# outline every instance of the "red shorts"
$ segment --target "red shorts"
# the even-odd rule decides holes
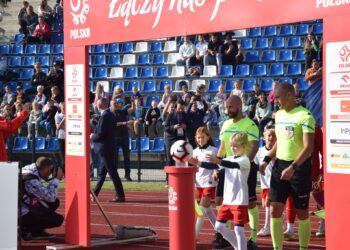
[[[262,189],[261,192],[262,190],[261,195],[262,200],[266,200],[268,198],[269,190],[270,189]]]
[[[198,199],[201,199],[203,195],[204,196],[208,196],[212,199],[215,199],[216,187],[209,187],[203,188],[197,187],[196,190],[196,194]]]
[[[219,210],[217,214],[217,220],[220,221],[224,221],[233,220],[234,225],[243,225],[249,222],[248,211],[248,206],[240,205],[222,205]]]

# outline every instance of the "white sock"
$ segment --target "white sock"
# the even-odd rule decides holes
[[[223,222],[216,221],[215,226],[215,230],[220,233],[221,233],[224,238],[236,249],[237,249],[237,240],[235,235],[231,230],[226,227],[226,223],[221,223]]]
[[[204,211],[209,220],[213,227],[214,229],[215,227],[216,217],[213,209],[210,205],[208,208],[204,208]]]
[[[294,233],[294,223],[287,223],[287,231],[291,233]]]
[[[204,217],[202,216],[198,216],[196,221],[195,228],[195,238],[198,239],[199,237],[200,232],[202,228],[204,220]]]
[[[236,235],[238,246],[238,250],[246,250],[247,248],[247,241],[245,236],[244,227],[242,226],[236,226],[235,224],[234,229]]]
[[[265,210],[265,223],[264,228],[270,230],[270,216],[269,207],[266,207]]]

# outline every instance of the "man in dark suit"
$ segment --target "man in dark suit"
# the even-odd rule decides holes
[[[109,201],[114,202],[124,202],[125,200],[124,190],[115,165],[116,154],[115,133],[116,119],[114,114],[108,109],[107,110],[108,103],[106,99],[103,98],[97,101],[97,107],[101,115],[101,116],[96,126],[95,133],[90,136],[91,139],[94,143],[94,149],[96,153],[100,156],[100,164],[98,170],[98,181],[95,187],[94,192],[97,197],[102,187],[106,177],[107,171],[114,185],[116,192],[116,197]]]

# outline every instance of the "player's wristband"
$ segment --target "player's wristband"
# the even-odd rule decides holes
[[[265,156],[263,160],[263,162],[266,162],[267,164],[273,159],[269,156]]]
[[[299,167],[299,165],[295,163],[293,163],[291,164],[294,171],[296,171]]]

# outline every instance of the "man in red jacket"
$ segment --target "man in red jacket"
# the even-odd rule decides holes
[[[10,136],[15,133],[16,133],[17,129],[21,126],[28,116],[29,114],[30,103],[26,103],[23,108],[23,109],[19,114],[17,117],[12,120],[0,120],[0,161],[7,161],[8,159],[7,153],[4,140],[5,138]]]

